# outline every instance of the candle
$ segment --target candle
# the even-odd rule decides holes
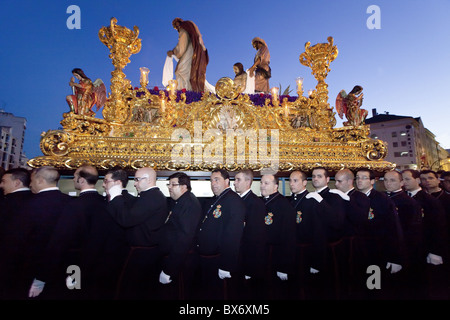
[[[161,111],[164,112],[165,112],[165,99],[161,99]]]
[[[143,88],[145,88],[148,84],[148,79],[149,69],[145,67],[141,67],[140,70],[141,73],[140,78],[140,83]]]
[[[313,94],[313,90],[311,88],[308,92],[309,97],[312,98]]]
[[[275,87],[274,87],[270,90],[272,91],[273,101],[278,101],[278,96],[279,88]]]
[[[300,95],[303,91],[303,87],[302,89],[303,83],[303,79],[302,77],[298,77],[296,81],[297,83],[297,93]]]

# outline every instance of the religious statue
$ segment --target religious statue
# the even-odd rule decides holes
[[[196,92],[201,92],[205,91],[206,69],[209,62],[209,58],[208,51],[205,46],[200,32],[196,24],[191,21],[185,21],[180,18],[175,18],[172,22],[172,26],[179,32],[178,42],[175,48],[167,52],[168,57],[172,57],[174,54],[179,60],[175,69],[175,73],[178,84],[178,90],[184,89]]]
[[[342,120],[344,113],[348,121],[343,122],[343,126],[358,126],[363,125],[366,118],[368,114],[368,110],[362,109],[361,108],[363,100],[362,86],[356,85],[348,94],[342,89],[338,94],[336,100],[336,111]]]
[[[81,115],[93,116],[95,113],[92,109],[96,104],[97,108],[96,111],[103,107],[106,101],[106,88],[102,80],[98,79],[94,82],[84,74],[83,70],[79,68],[72,69],[73,76],[69,84],[72,88],[74,94],[66,96],[66,101],[68,102],[71,112]],[[75,77],[80,82],[78,83],[75,82]]]
[[[244,69],[243,64],[239,62],[238,62],[233,65],[233,70],[235,74],[234,82],[236,86],[237,86],[240,93],[244,92],[246,88],[247,84],[247,76],[248,76],[245,70]]]
[[[257,52],[254,58],[254,64],[250,67],[249,72],[250,77],[255,77],[255,92],[263,92],[267,93],[270,91],[269,86],[269,78],[271,78],[270,57],[269,49],[265,41],[258,37],[252,38],[252,45],[257,51]]]

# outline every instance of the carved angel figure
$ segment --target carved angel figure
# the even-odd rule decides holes
[[[360,108],[363,102],[363,98],[362,87],[357,84],[348,94],[342,89],[337,96],[336,101],[335,109],[342,120],[344,113],[348,121],[343,122],[343,126],[358,126],[363,125],[366,118],[368,114],[368,111]]]
[[[76,114],[92,116],[96,113],[92,110],[95,104],[97,106],[96,111],[103,107],[106,101],[106,87],[101,79],[96,79],[94,83],[84,73],[79,67],[72,70],[73,76],[69,84],[72,88],[74,94],[66,96],[66,100],[68,103],[71,111]],[[79,84],[75,82],[75,78],[79,80]]]

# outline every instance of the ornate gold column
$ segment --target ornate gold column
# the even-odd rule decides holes
[[[319,117],[323,120],[327,120],[324,118],[328,118],[327,124],[325,127],[319,129],[333,128],[336,124],[336,120],[333,112],[328,103],[328,85],[324,82],[327,75],[330,70],[329,65],[338,55],[338,49],[333,43],[333,37],[327,37],[328,43],[319,43],[311,47],[309,41],[305,45],[305,51],[299,56],[300,63],[312,69],[312,73],[318,82],[316,86],[316,92],[313,93],[315,99],[317,99],[319,107]],[[320,123],[324,123],[322,120]]]
[[[117,19],[113,17],[110,22],[110,27],[102,27],[99,31],[99,35],[100,41],[106,45],[110,51],[110,57],[115,68],[115,70],[111,72],[112,76],[111,83],[111,93],[107,100],[102,113],[105,120],[115,123],[124,123],[130,115],[130,109],[123,96],[124,90],[129,90],[130,82],[126,77],[122,70],[130,61],[129,57],[133,54],[138,53],[141,48],[141,39],[138,38],[139,32],[138,27],[134,26],[133,31],[122,26],[117,25]]]

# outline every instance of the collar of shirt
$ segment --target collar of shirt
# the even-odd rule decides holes
[[[20,188],[13,191],[11,193],[23,191],[28,191],[31,189],[29,188],[23,187],[25,188]]]
[[[365,191],[365,195],[368,196],[369,196],[373,188],[370,188],[366,193]]]
[[[80,191],[80,194],[86,192],[95,192],[93,191],[97,192],[97,190],[93,188],[91,189],[85,189]]]
[[[251,190],[252,189],[248,189],[248,190],[244,192],[241,194],[240,195],[241,198],[245,197],[245,195],[247,195]]]
[[[322,188],[315,191],[318,193],[320,193],[321,192],[329,186],[324,186],[326,187],[322,187]]]
[[[419,187],[418,189],[412,191],[408,191],[408,195],[412,196],[411,197],[415,196],[418,192],[422,190],[423,189]]]
[[[59,190],[59,188],[57,187],[48,187],[50,188],[45,188],[39,191],[38,193],[44,192],[46,191],[50,191]]]
[[[298,193],[293,193],[292,196],[294,196],[294,197],[302,194],[308,190],[306,189],[304,189],[304,190]]]
[[[157,186],[153,186],[151,187],[150,187],[146,189],[141,191],[141,193],[149,190],[153,188],[157,188]]]
[[[355,189],[354,187],[350,189],[346,192],[344,193],[348,195],[349,193],[350,192]]]

